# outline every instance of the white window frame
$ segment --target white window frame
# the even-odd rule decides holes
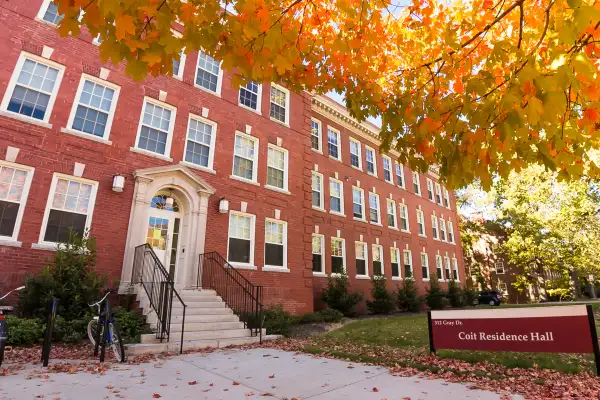
[[[269,166],[268,162],[268,149],[272,149],[276,151],[282,152],[284,156],[284,175],[283,179],[284,187],[280,188],[267,184],[268,178],[268,174],[265,178],[265,183],[264,187],[271,190],[287,193],[289,193],[289,152],[287,149],[272,144],[268,144],[267,155],[267,175]]]
[[[215,145],[216,141],[217,129],[217,123],[192,113],[189,113],[188,118],[188,122],[186,130],[184,149],[182,160],[180,163],[191,168],[198,169],[209,172],[215,174],[214,165]],[[210,147],[208,163],[207,167],[200,165],[195,164],[191,162],[186,161],[185,158],[187,152],[188,138],[189,131],[192,119],[212,126],[212,130]]]
[[[55,172],[53,175],[42,222],[38,243],[31,247],[46,249],[57,249],[60,244],[55,242],[44,241],[44,237],[46,232],[48,220],[51,209],[53,209],[52,204],[57,184],[59,179],[63,179],[93,186],[89,197],[88,210],[84,232],[89,233],[91,225],[99,183],[95,181],[70,175]]]
[[[325,245],[325,236],[321,234],[312,233],[312,238],[317,237],[319,238],[321,246],[321,267],[320,271],[313,271],[313,275],[325,275],[325,260],[326,256]],[[311,254],[317,254],[312,252],[312,241],[311,244]],[[312,259],[311,261],[311,267],[312,265]]]
[[[404,249],[402,252],[401,269],[400,273],[400,277],[404,277],[404,279],[413,279],[414,281],[414,265],[412,257],[412,251],[409,249]],[[408,254],[408,258],[410,262],[409,267],[410,265],[411,276],[409,277],[405,276],[405,254]]]
[[[404,203],[400,203],[399,205],[400,211],[400,215],[399,222],[400,220],[399,229],[403,232],[411,233],[410,232],[410,220],[408,210],[408,206]],[[402,229],[402,221],[403,209],[406,216],[406,229]]]
[[[328,125],[327,128],[327,154],[330,159],[336,160],[341,162],[342,160],[342,154],[341,137],[341,133],[339,130]],[[338,156],[337,158],[329,154],[329,131],[330,131],[336,135],[337,139],[337,150]]]
[[[194,86],[199,89],[217,96],[221,98],[222,83],[223,77],[222,60],[218,60],[219,62],[219,70],[217,80],[217,84],[216,91],[212,91],[198,84],[197,85],[198,69],[200,68],[199,64],[200,58],[200,54],[203,53],[207,56],[213,58],[213,60],[217,61],[216,59],[206,53],[204,50],[200,49],[197,53],[197,60],[194,73]],[[205,71],[211,73],[212,72],[202,69]]]
[[[400,185],[396,182],[397,186],[403,188],[401,189],[406,189],[406,180],[404,170],[404,165],[395,162],[394,165],[394,172],[395,176],[394,177],[397,182],[397,176],[398,176],[397,172],[400,171],[400,174],[402,178],[402,185]]]
[[[447,281],[451,281],[452,279],[452,268],[450,258],[448,255],[444,256],[444,271],[446,275],[446,279]],[[449,276],[448,274],[449,271]]]
[[[427,237],[426,232],[426,227],[424,213],[422,210],[418,209],[416,210],[417,216],[417,223],[419,228],[418,231],[418,235],[422,237]],[[421,230],[421,226],[422,228],[422,233]]]
[[[365,199],[365,190],[359,187],[353,186],[352,189],[352,206],[353,204],[352,211],[353,219],[359,221],[366,222],[367,220],[366,216]],[[361,197],[362,218],[357,218],[359,217],[354,216],[354,210],[353,212],[354,206],[354,194],[354,190],[360,191]]]
[[[137,133],[134,146],[130,148],[131,151],[166,160],[173,161],[170,155],[173,137],[177,108],[173,106],[147,96],[145,96],[143,102],[137,129]],[[171,118],[169,124],[169,129],[167,133],[167,139],[165,147],[165,154],[156,153],[152,151],[140,148],[138,146],[142,128],[145,109],[148,103],[150,103],[160,107],[168,109],[171,113]],[[151,127],[155,129],[157,128]]]
[[[53,126],[48,123],[53,109],[65,70],[65,66],[57,63],[45,58],[29,53],[22,51],[18,58],[7,87],[0,107],[1,114],[15,119],[51,128]],[[57,76],[53,90],[50,96],[44,117],[42,120],[17,113],[8,110],[8,106],[12,97],[19,76],[24,64],[27,59],[47,66],[58,70]]]
[[[356,252],[356,246],[359,245],[363,246],[364,257],[365,265],[365,273],[364,275],[356,273],[356,277],[359,278],[368,278],[370,277],[369,272],[369,266],[368,261],[369,263],[368,250],[368,244],[365,242],[360,241],[356,241],[355,244],[355,262],[358,258]]]
[[[237,130],[234,135],[232,164],[232,168],[230,178],[244,182],[253,184],[258,185],[258,175],[259,149],[259,138],[244,133]],[[249,179],[235,175],[234,176],[235,164],[235,156],[236,158],[235,149],[235,138],[238,136],[251,140],[254,144],[254,152],[255,156],[253,160],[253,169],[252,174],[253,178]]]
[[[36,16],[36,20],[49,25],[52,26],[56,27],[58,25],[53,23],[52,23],[44,19],[45,14],[52,0],[43,0],[42,4]]]
[[[350,142],[350,165],[351,167],[362,171],[363,167],[362,166],[362,146],[361,142],[351,137],[349,138]],[[351,156],[353,155],[352,150],[352,144],[356,144],[358,149],[358,154],[353,154],[358,156],[358,166],[356,166],[352,165],[352,158]]]
[[[179,63],[179,73],[177,74],[172,74],[172,77],[179,80],[183,80],[183,76],[186,58],[185,48],[180,51],[182,52],[181,53]],[[171,29],[171,33],[176,37],[178,38],[182,38],[182,33],[176,30],[172,29]]]
[[[324,206],[324,178],[323,174],[320,173],[315,171],[312,171],[311,180],[311,202],[312,208],[321,211],[325,211]],[[320,204],[321,205],[317,206],[312,205],[312,191],[313,193],[312,184],[312,176],[317,176],[320,180],[321,184],[320,199]]]
[[[66,127],[61,129],[62,132],[68,133],[72,133],[80,137],[98,141],[102,141],[110,144],[109,138],[120,92],[120,86],[108,81],[83,73],[81,77],[68,120]],[[114,94],[110,109],[108,112],[107,122],[105,128],[104,136],[100,137],[86,132],[76,130],[72,128],[76,113],[84,86],[86,80],[99,84],[113,90]],[[83,105],[89,108],[90,106]]]
[[[402,278],[403,261],[402,254],[399,248],[395,247],[390,247],[390,268],[392,276],[392,280],[401,280]],[[397,260],[399,276],[394,276],[392,267],[393,261],[393,256],[392,256],[395,252]]]
[[[432,223],[432,238],[439,241],[440,239],[439,227],[438,222],[438,218],[436,215],[432,215],[431,217]]]
[[[311,149],[316,152],[323,154],[323,131],[322,126],[323,126],[321,121],[315,118],[311,118]],[[318,127],[318,131],[316,136],[318,137],[318,141],[319,145],[318,149],[314,149],[312,146],[312,137],[316,135],[313,134],[312,127],[312,122],[316,123]]]
[[[426,180],[427,183],[428,199],[434,203],[435,203],[435,196],[434,185],[433,180],[427,177]]]
[[[427,252],[420,252],[420,254],[421,274],[423,271],[423,267],[426,267],[427,275],[427,277],[422,276],[422,280],[425,281],[429,281],[430,279],[430,272],[428,254]],[[425,263],[422,262],[425,261]]]
[[[262,116],[262,110],[261,112],[262,104],[262,89],[263,85],[257,82],[256,81],[257,87],[257,108],[255,109],[251,108],[240,102],[240,94],[242,89],[247,90],[249,90],[244,86],[240,86],[238,90],[238,105],[242,108],[258,114]]]
[[[443,282],[445,281],[444,276],[444,265],[442,256],[439,254],[438,253],[435,257],[436,261],[436,273],[438,276],[438,281]],[[442,274],[437,274],[438,268],[441,273]]]
[[[389,218],[388,218],[387,223],[388,221],[388,228],[396,230],[399,230],[397,214],[396,209],[396,203],[394,200],[387,198],[386,201],[386,209],[387,215],[388,217],[390,216],[390,209],[394,211],[392,213],[391,215],[393,216],[394,226],[390,226],[389,223]]]
[[[378,244],[373,244],[372,247],[372,262],[375,262],[375,249],[379,249],[379,253],[381,257],[381,275],[379,276],[384,276],[385,278],[385,265],[384,258],[385,260],[383,246]],[[373,271],[373,276],[376,276],[374,270]]]
[[[498,290],[502,291],[504,295],[505,294],[507,293],[507,286],[506,282],[504,282],[500,280],[498,280]]]
[[[288,266],[288,262],[287,252],[288,248],[287,233],[287,222],[281,220],[270,218],[265,218],[265,232],[264,249],[263,256],[264,265],[262,269],[264,271],[274,270],[279,271],[289,271]],[[271,265],[266,264],[266,244],[267,246],[266,229],[267,223],[275,223],[273,224],[283,225],[283,235],[282,239],[283,249],[283,266],[279,266]]]
[[[440,240],[443,242],[447,242],[448,236],[447,238],[446,223],[444,219],[440,217],[439,219],[440,231]]]
[[[503,260],[499,260],[495,262],[495,269],[497,274],[505,274],[505,271],[504,264]],[[501,273],[498,267],[501,265]]]
[[[372,148],[366,145],[365,146],[365,172],[369,175],[377,177],[377,172],[378,174],[377,167],[377,155],[376,151]],[[373,160],[374,171],[371,174],[368,169],[368,162],[367,155],[369,151],[372,152],[373,156],[372,160]]]
[[[436,200],[437,204],[443,206],[443,200],[441,186],[437,181],[435,184],[435,190]],[[439,196],[439,202],[437,198],[437,197]]]
[[[382,225],[381,220],[381,215],[380,198],[378,194],[377,193],[369,192],[369,215],[368,220],[371,224],[378,225]],[[377,212],[378,221],[376,222],[371,221],[371,195],[375,196],[376,200]]]
[[[255,227],[256,221],[256,215],[243,212],[235,211],[231,210],[229,213],[229,217],[227,221],[228,228],[227,235],[227,254],[226,252],[227,263],[237,268],[244,269],[251,269],[255,270],[257,269],[254,263],[255,249],[256,240],[255,235],[256,231]],[[237,262],[233,262],[228,260],[229,252],[230,235],[229,226],[230,224],[229,219],[232,215],[237,215],[245,217],[249,217],[251,219],[250,228],[250,258],[249,263]]]
[[[328,211],[332,214],[341,216],[345,216],[344,203],[344,186],[342,181],[334,178],[329,178],[329,188],[330,200],[329,207],[330,211]],[[332,193],[331,187],[332,183],[336,183],[340,185],[340,211],[334,211],[331,207],[331,201]]]
[[[330,250],[330,257],[333,257],[333,253],[332,255],[331,250],[332,241],[335,240],[340,240],[342,244],[342,268],[345,275],[347,273],[346,254],[345,238],[335,237],[331,237],[329,246]],[[331,275],[332,276],[340,276],[343,274],[338,273],[334,273],[332,270]],[[332,267],[333,269],[333,264]]]
[[[450,199],[449,192],[446,188],[443,188],[444,202],[448,203],[446,204],[448,205],[444,204],[444,205],[447,209],[451,209]]]
[[[420,174],[417,172],[413,171],[412,173],[413,185],[413,191],[415,187],[418,188],[418,192],[416,191],[414,191],[415,195],[420,196],[422,196],[421,183],[420,178]]]
[[[383,177],[384,181],[390,183],[390,184],[394,184],[394,172],[396,171],[392,171],[392,167],[393,165],[392,161],[390,157],[385,155],[382,155],[382,161]],[[385,161],[387,161],[389,166],[389,172],[390,178],[389,180],[385,178],[386,169],[385,166]]]
[[[453,229],[453,225],[452,221],[448,220],[447,223],[447,238],[449,243],[454,244],[455,244],[455,234]],[[448,240],[450,239],[450,236],[452,240]]]
[[[271,87],[269,93],[269,116],[270,120],[284,125],[289,127],[290,121],[290,110],[291,106],[290,101],[290,91],[286,88],[282,86],[275,83],[271,83]],[[270,113],[271,107],[271,91],[273,87],[285,93],[286,97],[285,118],[285,123],[279,120],[271,117]]]
[[[25,208],[28,200],[28,196],[35,171],[35,168],[28,166],[7,161],[0,160],[0,167],[6,167],[22,171],[27,173],[22,192],[20,201],[18,202],[19,206],[12,236],[6,236],[0,235],[0,245],[11,245],[19,248],[23,243],[17,241]],[[12,202],[14,201],[3,200],[8,202]]]

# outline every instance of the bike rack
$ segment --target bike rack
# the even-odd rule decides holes
[[[56,317],[58,302],[58,298],[53,298],[48,307],[48,315],[42,350],[41,360],[43,364],[43,367],[47,367],[49,362],[50,353],[52,344],[52,334]]]

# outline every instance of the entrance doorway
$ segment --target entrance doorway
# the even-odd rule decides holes
[[[173,196],[169,190],[162,190],[152,198],[148,215],[146,242],[151,246],[158,258],[167,270],[171,279],[175,279],[179,248],[179,236],[181,224],[181,215],[178,201]]]

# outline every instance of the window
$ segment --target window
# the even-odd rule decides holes
[[[86,236],[90,227],[98,183],[97,182],[61,174],[55,173],[52,182],[43,221],[43,225],[40,236],[40,242],[45,243],[64,243],[68,241],[70,230],[80,237]]]
[[[387,206],[388,226],[391,228],[398,229],[397,223],[396,210],[396,202],[390,199],[387,199]]]
[[[380,214],[379,195],[370,192],[369,195],[369,218],[371,223],[380,224],[381,222],[380,218]]]
[[[444,206],[449,209],[450,209],[450,205],[449,192],[445,187],[444,190]]]
[[[42,4],[37,17],[51,24],[56,25],[63,19],[64,15],[58,13],[58,5],[52,1],[48,0],[44,0]]]
[[[267,180],[266,187],[276,188],[284,191],[288,191],[288,154],[287,150],[271,145],[268,146],[267,167]]]
[[[29,190],[34,172],[34,168],[3,161],[0,161],[0,239],[6,239],[16,241],[18,236],[20,226]]]
[[[375,151],[371,148],[365,146],[366,164],[367,169],[367,173],[372,175],[377,176],[377,168],[375,158]]]
[[[441,239],[442,241],[446,241],[446,224],[444,219],[441,218],[439,219],[440,223],[440,233]]]
[[[412,173],[413,177],[413,187],[415,194],[421,196],[420,177],[418,172],[414,172]]]
[[[404,276],[406,278],[412,278],[413,276],[412,258],[412,254],[410,250],[404,250],[403,253]]]
[[[422,279],[429,279],[429,273],[428,254],[423,252],[420,255],[421,259],[422,275]]]
[[[442,200],[441,185],[438,183],[435,184],[436,194],[436,200],[439,205],[442,205]]]
[[[358,219],[365,220],[364,209],[364,190],[359,188],[353,187],[352,191],[353,201],[353,216]]]
[[[497,275],[498,274],[503,274],[505,273],[504,269],[504,265],[502,260],[497,260],[495,266]]]
[[[46,59],[22,52],[15,67],[3,99],[1,109],[13,113],[47,123],[49,119],[52,109],[64,71],[64,66],[50,61]]]
[[[362,242],[356,242],[355,245],[356,271],[356,275],[363,276],[368,276],[367,257],[367,244]]]
[[[452,279],[451,270],[451,265],[450,258],[447,256],[444,257],[445,271],[445,276],[447,280],[451,280]]]
[[[343,193],[343,183],[340,181],[334,179],[330,179],[330,212],[343,215],[344,214]]]
[[[400,277],[400,254],[399,249],[395,248],[391,248],[390,251],[390,256],[392,273],[392,277]]]
[[[341,160],[340,141],[340,132],[328,126],[328,153],[333,159]]]
[[[408,232],[410,229],[409,225],[408,208],[405,203],[401,203],[400,206],[400,229],[403,231]]]
[[[249,265],[253,265],[254,261],[254,247],[255,225],[255,216],[247,214],[230,211],[228,241],[228,262]]]
[[[501,281],[502,280],[498,280],[498,290],[499,290],[505,294],[506,292],[507,294],[507,285],[506,283]]]
[[[397,185],[403,188],[405,188],[405,184],[404,169],[403,165],[395,163],[395,167],[396,179]]]
[[[431,201],[435,202],[434,197],[434,186],[433,182],[430,178],[426,178],[428,194],[428,199]]]
[[[312,118],[311,125],[311,145],[312,149],[317,151],[322,152],[322,126],[321,121]]]
[[[179,54],[179,60],[177,57],[173,57],[172,63],[173,67],[172,76],[180,80],[184,79],[183,78],[184,66],[185,68],[186,55],[184,51],[182,50]]]
[[[172,138],[176,109],[164,103],[156,101],[146,97],[144,101],[138,129],[137,148],[153,153],[169,157]]]
[[[323,190],[323,175],[312,171],[312,208],[324,209]]]
[[[257,175],[258,139],[248,135],[237,132],[235,135],[234,151],[233,176],[249,181],[256,182],[257,180]]]
[[[261,109],[261,102],[262,86],[255,81],[252,80],[244,86],[240,86],[239,93],[239,105],[241,106],[260,113]]]
[[[436,216],[434,215],[432,215],[431,220],[432,218],[432,223],[433,239],[435,240],[439,240],[438,229],[438,220]]]
[[[426,237],[425,224],[425,220],[423,211],[419,209],[417,209],[417,214],[418,232],[419,236],[421,236]]]
[[[453,224],[450,220],[449,222],[448,220],[447,225],[448,233],[447,231],[448,237],[448,241],[453,244],[455,243],[454,237]]]
[[[392,163],[390,158],[386,156],[382,156],[383,167],[384,175],[384,179],[386,182],[393,183],[391,167]]]
[[[312,234],[312,271],[318,273],[325,273],[324,245],[324,235]]]
[[[440,280],[444,280],[442,256],[438,254],[437,256],[436,254],[436,266],[437,278]]]
[[[340,238],[331,238],[331,254],[332,274],[340,274],[344,272],[345,248],[345,240]]]
[[[208,55],[203,51],[199,51],[198,56],[197,67],[195,81],[196,86],[207,91],[220,95],[221,91],[222,75],[222,71],[220,67],[220,62]]]
[[[287,268],[287,223],[281,221],[266,219],[265,226],[265,267],[270,267]]]
[[[188,163],[211,170],[213,169],[214,153],[217,127],[215,123],[201,117],[190,114],[188,122],[187,138],[186,139],[184,160]]]
[[[281,122],[285,124],[289,124],[289,109],[290,95],[289,91],[281,86],[275,84],[271,84],[270,95],[270,119]]]
[[[110,83],[88,75],[83,74],[79,85],[68,123],[68,128],[79,132],[83,132],[104,139],[108,139],[116,107],[119,91],[119,87]]]
[[[380,276],[384,275],[383,249],[384,248],[380,245],[373,245],[372,247],[373,267],[373,275],[376,276]]]
[[[456,258],[452,258],[453,268],[453,276],[455,281],[459,281],[458,267],[458,263]]]
[[[350,139],[350,160],[351,166],[360,169],[362,169],[361,150],[361,143],[353,139]]]

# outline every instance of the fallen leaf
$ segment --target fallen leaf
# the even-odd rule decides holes
[[[240,385],[240,383],[235,381],[231,384],[234,386]]]
[[[254,395],[254,392],[249,392],[245,394],[245,396],[250,397]]]
[[[196,385],[197,383],[197,381],[193,380],[195,381],[192,381],[188,382],[188,385]]]
[[[268,377],[271,379],[274,379],[275,378],[275,374],[272,375]]]
[[[210,387],[213,387],[214,385],[214,383],[209,384]]]
[[[168,385],[166,384],[160,384],[161,387],[165,387]]]
[[[372,392],[379,392],[378,388],[377,387],[373,387],[372,390]]]
[[[351,369],[356,368],[354,366],[350,365],[347,366],[348,369]]]
[[[153,394],[153,398],[160,398],[163,396],[159,395],[161,394],[155,393]]]

